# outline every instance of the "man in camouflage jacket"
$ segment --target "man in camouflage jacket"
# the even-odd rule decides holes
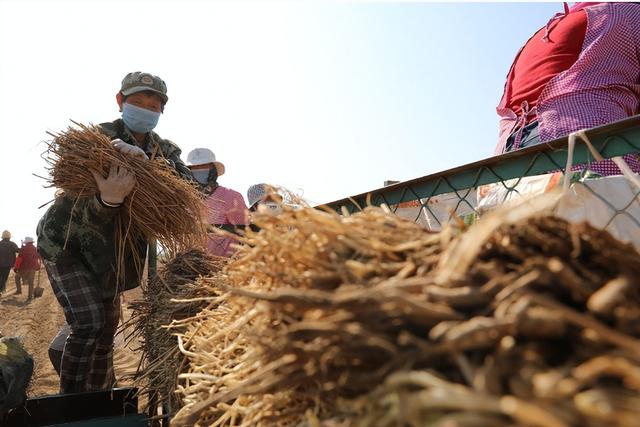
[[[113,388],[113,341],[119,319],[119,292],[136,287],[140,282],[148,244],[143,238],[138,238],[136,254],[125,254],[124,280],[116,281],[115,218],[123,201],[135,184],[133,173],[113,166],[107,178],[94,174],[99,191],[95,196],[77,199],[60,195],[38,223],[38,249],[43,259],[54,293],[62,307],[71,332],[66,342],[61,363],[60,392],[69,393]],[[110,138],[117,149],[129,155],[146,158],[159,151],[184,179],[192,179],[192,174],[180,158],[181,150],[174,144],[152,131],[168,99],[165,83],[159,77],[146,73],[136,72],[127,74],[116,97],[123,118],[99,125],[102,132]]]

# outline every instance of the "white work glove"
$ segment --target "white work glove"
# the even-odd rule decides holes
[[[120,152],[133,157],[137,157],[145,160],[149,159],[145,152],[140,148],[134,145],[126,143],[120,139],[116,139],[112,141],[113,146]]]
[[[115,207],[121,205],[126,197],[132,190],[136,182],[135,175],[126,168],[115,165],[111,165],[108,176],[105,179],[99,172],[91,171],[98,187],[100,193],[99,196],[102,201],[109,206]]]

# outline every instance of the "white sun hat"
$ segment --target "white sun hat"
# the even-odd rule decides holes
[[[225,171],[225,167],[222,163],[217,161],[214,153],[210,150],[206,148],[197,148],[188,153],[187,159],[187,165],[191,167],[212,164],[215,166],[218,176],[224,175]]]

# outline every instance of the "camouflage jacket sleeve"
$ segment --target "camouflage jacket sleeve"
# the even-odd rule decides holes
[[[56,260],[67,247],[71,252],[82,253],[87,250],[101,252],[98,248],[108,248],[112,243],[114,217],[121,209],[106,207],[99,202],[96,196],[80,198],[74,198],[67,196],[63,196],[56,199],[54,203],[47,211],[38,225],[38,248],[45,259]]]
[[[193,176],[191,171],[182,160],[180,156],[181,154],[181,149],[177,145],[170,141],[166,139],[159,139],[158,143],[165,157],[171,165],[179,174],[179,175],[188,180],[193,180]]]

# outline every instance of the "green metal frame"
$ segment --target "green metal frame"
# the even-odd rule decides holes
[[[380,188],[364,193],[338,200],[322,205],[338,211],[345,207],[350,213],[368,205],[380,205],[384,203],[390,206],[452,192],[460,193],[481,185],[507,181],[511,179],[542,174],[551,171],[565,168],[568,152],[567,148],[568,138],[564,137],[542,144],[526,148],[411,180]],[[594,148],[605,158],[609,158],[640,152],[640,114],[627,119],[600,127],[591,129],[586,132]],[[573,156],[573,165],[595,161],[585,143],[576,143]],[[459,194],[462,200],[465,194]]]

